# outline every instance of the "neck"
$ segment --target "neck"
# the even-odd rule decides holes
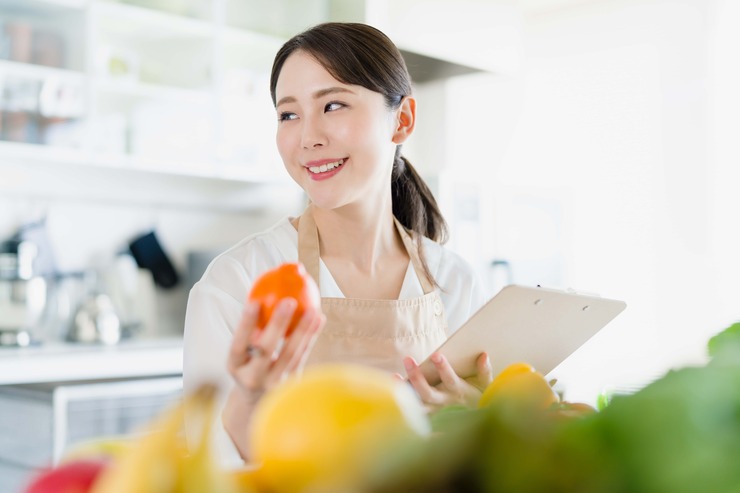
[[[348,262],[355,265],[357,269],[367,272],[373,272],[378,264],[379,259],[405,252],[402,241],[396,230],[390,203],[388,206],[376,211],[349,206],[330,210],[322,209],[312,206],[312,210],[319,233],[320,243],[320,254],[325,260],[330,259]]]

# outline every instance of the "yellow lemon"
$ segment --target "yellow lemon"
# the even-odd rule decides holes
[[[259,480],[269,491],[294,493],[310,491],[331,492],[346,492],[360,489],[377,460],[390,453],[399,442],[430,435],[430,425],[423,405],[409,385],[380,370],[352,364],[325,364],[309,368],[300,376],[294,377],[266,394],[255,410],[250,441],[251,450],[258,467]]]
[[[524,363],[515,363],[510,365],[497,375],[484,391],[479,401],[479,407],[484,407],[496,403],[510,404],[533,409],[545,409],[559,402],[559,398],[543,375],[535,370],[531,365]]]

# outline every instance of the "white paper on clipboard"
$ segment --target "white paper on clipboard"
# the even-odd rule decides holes
[[[512,363],[524,362],[529,364],[545,376],[626,308],[626,303],[622,301],[548,288],[507,285],[481,308],[437,349],[446,357],[459,376],[466,377],[474,375],[477,371],[475,361],[479,354],[485,350],[489,355],[494,376]],[[432,362],[427,358],[420,366],[430,384],[439,384],[439,376]]]

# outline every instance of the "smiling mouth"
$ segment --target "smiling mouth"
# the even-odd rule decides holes
[[[306,168],[313,174],[318,174],[333,170],[343,165],[346,159],[342,159],[337,161],[323,164],[319,166],[314,166]]]

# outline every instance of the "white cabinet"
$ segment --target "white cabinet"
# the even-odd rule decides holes
[[[271,58],[282,42],[280,38],[233,27],[224,21],[230,0],[75,1],[65,0],[1,0],[0,82],[3,96],[0,102],[0,155],[10,160],[37,160],[47,162],[57,159],[101,166],[261,182],[281,175],[272,142],[272,114],[266,80]]]

